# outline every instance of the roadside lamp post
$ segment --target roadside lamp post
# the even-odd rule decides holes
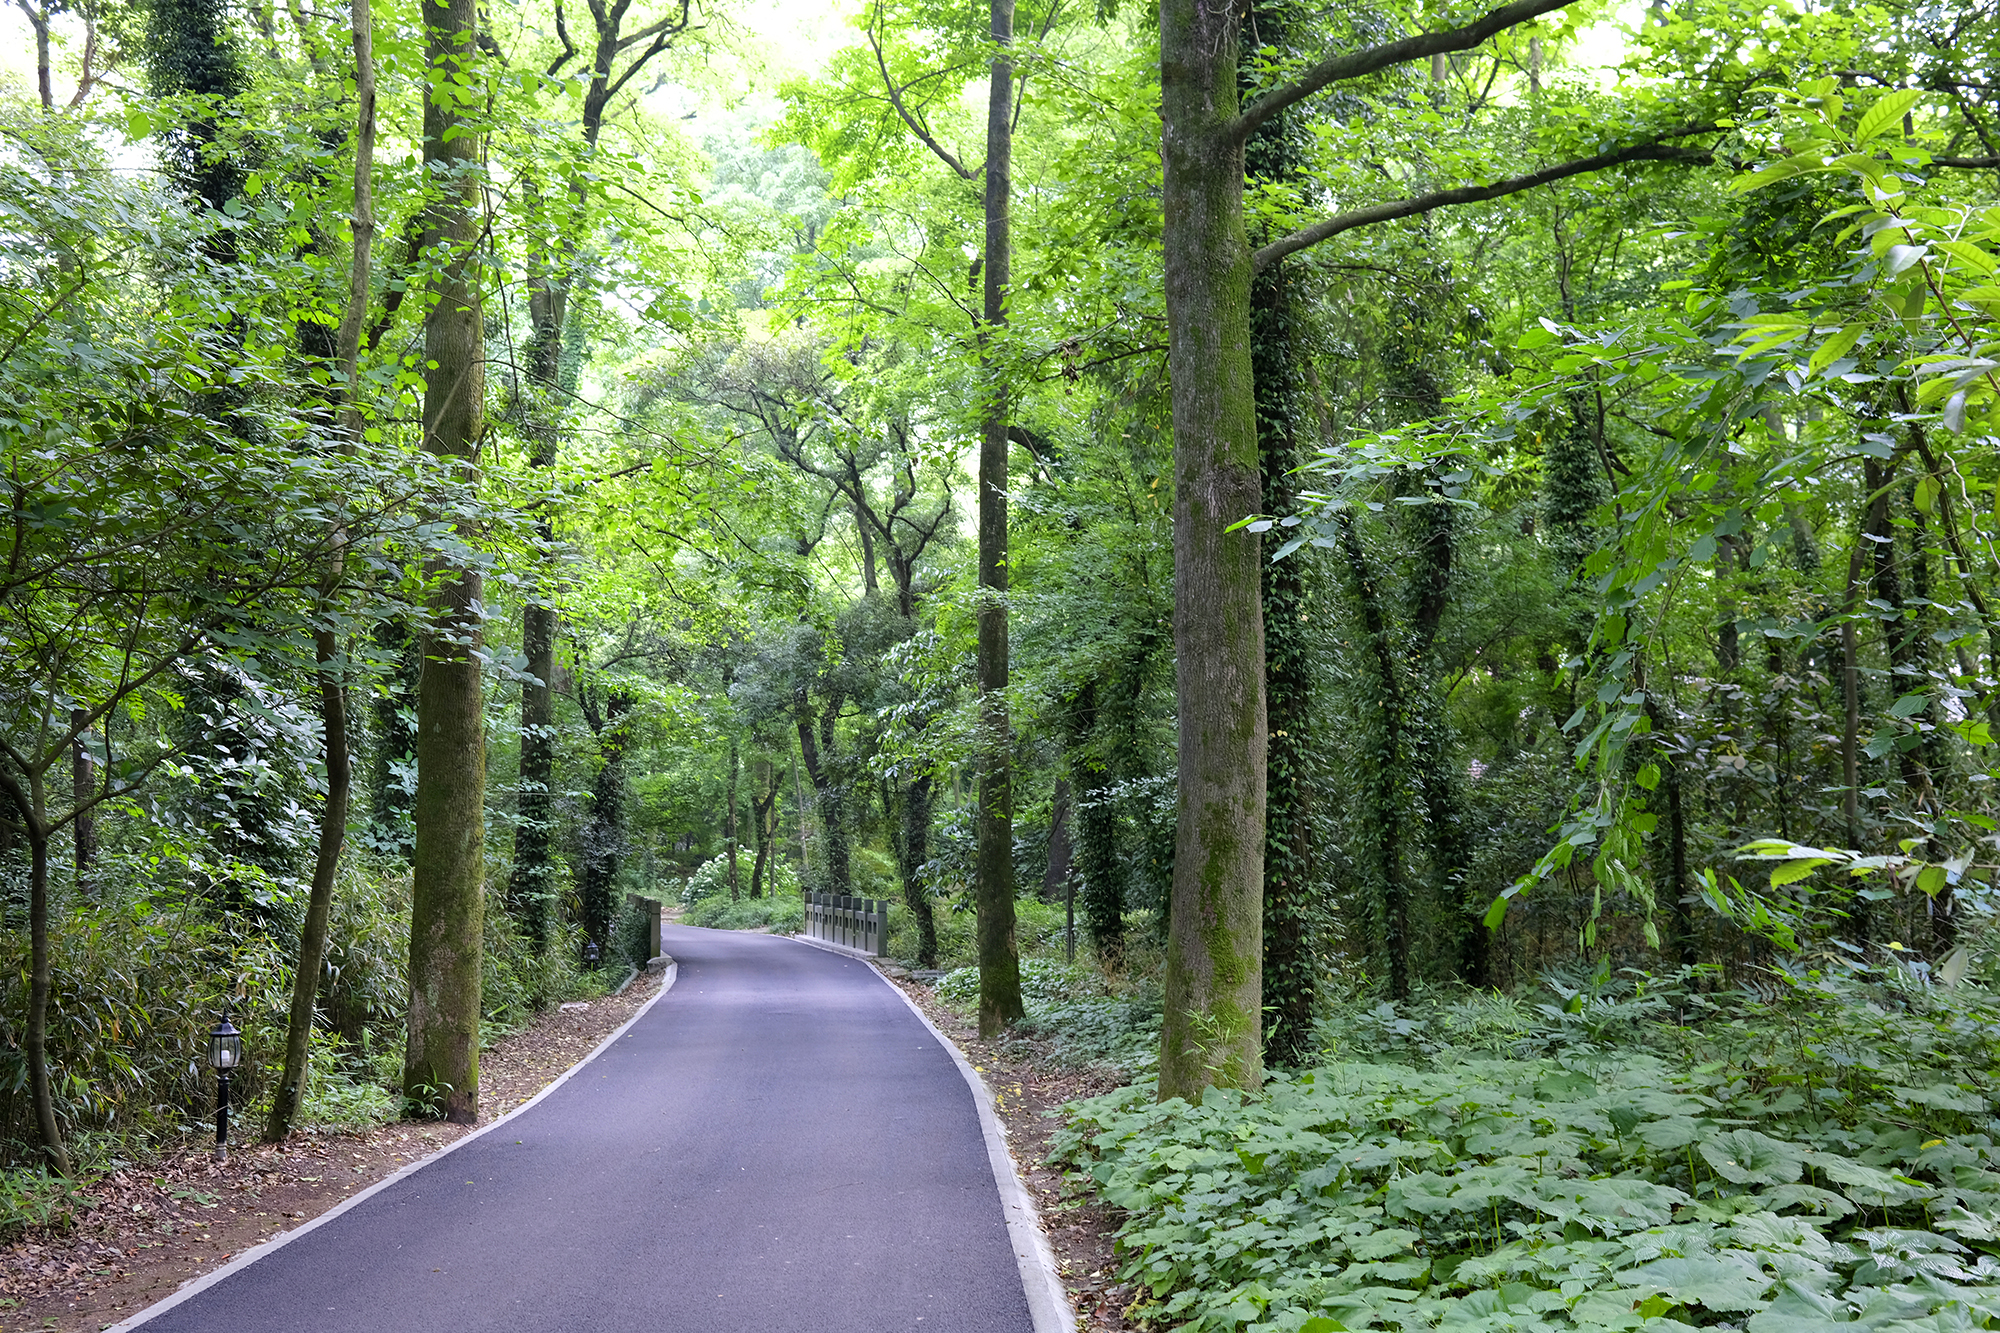
[[[215,1155],[220,1160],[226,1160],[230,1085],[231,1073],[241,1063],[241,1034],[229,1020],[227,1001],[219,1022],[210,1034],[209,1063],[217,1074],[216,1139]]]

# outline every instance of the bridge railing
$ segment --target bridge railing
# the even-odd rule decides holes
[[[854,949],[875,956],[887,956],[889,929],[889,901],[842,895],[812,893],[806,895],[805,933],[812,938]]]

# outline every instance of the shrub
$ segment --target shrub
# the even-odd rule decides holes
[[[802,898],[795,894],[773,898],[768,896],[731,903],[726,897],[712,898],[698,904],[681,918],[685,924],[712,928],[740,930],[768,929],[774,933],[796,932],[804,926],[804,910]]]
[[[689,877],[680,894],[680,901],[687,907],[717,896],[728,898],[728,861],[726,853],[705,862]],[[798,898],[800,891],[797,873],[794,867],[781,856],[774,856],[768,868],[763,896]],[[754,858],[739,853],[738,870],[739,895],[747,895]]]

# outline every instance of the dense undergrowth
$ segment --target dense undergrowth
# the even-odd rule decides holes
[[[232,1019],[243,1032],[245,1061],[232,1082],[237,1136],[260,1131],[282,1060],[303,889],[283,881],[242,876],[230,891],[189,892],[179,866],[161,864],[88,896],[66,887],[57,904],[49,1044],[56,1112],[81,1180],[213,1135],[214,1081],[206,1062],[208,1035],[228,999]],[[344,866],[335,901],[307,1090],[294,1126],[304,1131],[354,1131],[401,1116],[402,1029],[407,1001],[408,875],[399,863],[356,856]],[[61,1221],[75,1187],[40,1170],[20,1035],[25,1027],[28,942],[24,932],[0,931],[0,965],[12,980],[0,994],[0,1236]],[[566,926],[540,954],[529,948],[497,901],[489,906],[485,936],[483,1040],[497,1041],[555,1002],[597,995],[624,976],[623,967],[581,968],[576,928]]]
[[[1776,972],[1760,990],[1705,990],[1698,975],[1665,983],[1554,989],[1539,1003],[1489,996],[1341,1008],[1320,1027],[1325,1055],[1307,1072],[1273,1077],[1259,1097],[1211,1089],[1200,1105],[1157,1103],[1145,1083],[1076,1106],[1056,1149],[1098,1193],[1130,1215],[1119,1239],[1127,1276],[1143,1290],[1136,1313],[1152,1326],[1204,1330],[1741,1328],[1750,1333],[1795,1333],[1837,1326],[1904,1331],[1985,1328],[2000,1320],[2000,1152],[1999,999],[1977,983],[1942,988],[1907,969]]]

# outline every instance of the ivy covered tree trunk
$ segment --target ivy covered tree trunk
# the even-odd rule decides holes
[[[1397,1001],[1409,998],[1411,974],[1410,893],[1402,862],[1404,805],[1400,763],[1404,707],[1399,666],[1378,581],[1351,514],[1342,514],[1338,521],[1340,549],[1362,624],[1361,654],[1366,674],[1360,675],[1358,692],[1367,749],[1358,759],[1356,781],[1361,794],[1361,846],[1355,851],[1379,925],[1390,993]]]
[[[1266,730],[1259,538],[1228,527],[1261,508],[1250,328],[1251,259],[1242,217],[1243,151],[1236,131],[1238,27],[1233,7],[1196,0],[1162,0],[1160,9],[1164,187],[1163,251],[1175,450],[1174,524],[1179,806],[1168,937],[1159,1096],[1193,1098],[1211,1084],[1255,1089],[1261,1082],[1262,923]]]
[[[934,779],[926,772],[908,783],[903,793],[902,830],[896,846],[902,861],[900,869],[905,905],[916,927],[918,936],[918,966],[930,969],[938,967],[938,940],[932,904],[924,868],[929,859],[929,835],[932,813]]]
[[[1312,835],[1306,741],[1312,730],[1312,679],[1307,645],[1305,559],[1296,557],[1263,563],[1262,588],[1268,728],[1263,899],[1263,1006],[1271,1025],[1265,1033],[1265,1056],[1273,1065],[1298,1066],[1310,1056],[1316,981],[1313,947]],[[1294,265],[1281,262],[1256,275],[1250,289],[1252,347],[1263,513],[1288,514],[1296,507],[1292,471],[1299,465],[1300,313],[1293,289]],[[1286,184],[1300,179],[1305,169],[1305,135],[1287,111],[1267,120],[1245,143],[1246,168],[1252,180]],[[1248,11],[1253,43],[1262,49],[1288,47],[1285,0],[1259,0]],[[1281,539],[1274,535],[1266,545],[1274,549]]]
[[[796,701],[798,734],[804,765],[815,794],[815,806],[824,847],[825,883],[817,886],[802,884],[802,888],[838,894],[851,893],[850,847],[847,833],[843,775],[837,771],[840,757],[835,747],[834,723],[839,711],[837,701],[829,701],[820,720],[820,736],[815,739],[811,712],[802,688]],[[802,869],[806,867],[803,801],[800,805],[802,856]]]
[[[1012,740],[1006,700],[1009,678],[1008,611],[1008,392],[991,342],[1007,318],[1011,260],[1010,224],[1013,61],[1006,53],[1013,40],[1014,0],[992,0],[990,35],[1001,52],[991,64],[985,181],[984,307],[982,337],[989,341],[984,363],[990,377],[979,461],[978,537],[979,584],[977,660],[980,708],[977,837],[977,950],[980,975],[978,1022],[982,1036],[992,1036],[1023,1017],[1015,921],[1011,774]]]
[[[552,681],[555,660],[556,620],[554,608],[532,599],[523,609],[523,633],[527,680],[522,684],[520,762],[513,864],[508,885],[508,909],[538,954],[547,945],[556,890],[555,866],[552,851],[555,717]]]
[[[581,920],[587,939],[608,947],[616,894],[616,885],[627,843],[625,758],[631,739],[633,696],[615,689],[605,695],[601,710],[588,692],[582,698],[586,718],[595,736],[601,761],[589,795],[584,822],[579,887]]]
[[[419,688],[408,1031],[403,1078],[404,1093],[418,1107],[455,1123],[474,1123],[476,1116],[483,921],[483,812],[485,764],[480,669],[482,578],[476,567],[441,568],[432,628],[423,635],[423,664]],[[481,236],[476,184],[481,139],[462,109],[470,104],[478,13],[473,0],[426,0],[422,10],[432,94],[426,99],[423,154],[427,177],[439,191],[427,231],[437,264],[436,301],[425,322],[426,388],[423,405],[424,450],[454,462],[467,486],[477,483],[477,452],[483,427],[484,351],[475,248]]]

